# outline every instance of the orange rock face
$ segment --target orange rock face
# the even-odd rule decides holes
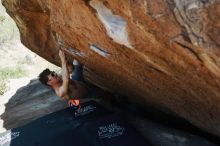
[[[206,1],[196,0],[189,1],[181,0],[166,0],[162,1],[146,0],[66,0],[59,1],[55,0],[3,0],[3,4],[7,9],[7,11],[16,22],[21,33],[22,42],[31,50],[35,52],[44,58],[56,64],[59,64],[58,52],[59,48],[58,40],[62,39],[66,45],[65,51],[70,59],[76,58],[86,65],[86,76],[88,80],[103,88],[114,92],[118,92],[128,96],[131,100],[147,105],[151,105],[168,112],[179,115],[199,127],[216,135],[220,136],[220,25],[220,0],[210,0]]]

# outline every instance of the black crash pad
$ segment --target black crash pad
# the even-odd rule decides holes
[[[0,134],[0,146],[105,146],[124,146],[122,145],[130,146],[134,146],[134,142],[141,143],[139,146],[146,146],[148,145],[141,142],[145,142],[140,135],[133,129],[128,125],[124,123],[116,116],[112,116],[112,113],[107,110],[97,103],[93,101],[82,103],[81,109],[77,111],[70,108],[65,109],[45,116],[34,121],[24,126],[12,129]],[[97,136],[98,129],[101,125],[105,125],[109,127],[112,123],[114,131],[116,129],[114,137],[111,137],[111,141],[104,138],[100,141]],[[101,135],[104,137],[107,135]]]
[[[89,101],[87,102],[86,102],[82,104],[80,109],[79,110],[75,110],[71,108],[68,109],[69,113],[71,114],[75,121],[76,120],[82,122],[90,120],[96,119],[103,116],[108,115],[113,113],[111,112],[96,102],[94,101]]]
[[[146,142],[142,135],[141,135],[129,124],[125,121],[121,119],[118,115],[110,115],[112,116],[107,116],[100,119],[88,122],[87,122],[82,126],[80,128],[80,132],[82,132],[87,141],[91,141],[93,146],[149,146],[150,144]]]

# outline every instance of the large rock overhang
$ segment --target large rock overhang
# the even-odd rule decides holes
[[[220,136],[220,45],[220,4],[219,0],[202,1],[198,0],[187,1],[181,0],[167,0],[163,1],[137,0],[133,1],[125,0],[64,0],[60,1],[52,0],[3,0],[3,3],[11,17],[14,19],[20,31],[22,43],[31,50],[54,64],[60,64],[58,55],[59,45],[57,36],[63,40],[66,44],[65,52],[69,59],[76,58],[86,66],[86,78],[100,87],[114,92],[118,92],[127,96],[132,100],[139,103],[156,107],[162,110],[176,114],[186,119],[199,127],[216,135]]]

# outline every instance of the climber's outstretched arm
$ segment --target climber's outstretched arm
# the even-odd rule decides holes
[[[61,60],[62,70],[62,84],[57,92],[57,95],[66,99],[70,98],[68,97],[68,93],[69,79],[70,81],[69,77],[69,73],[67,67],[67,63],[66,58],[64,52],[60,50],[59,52],[59,56]]]

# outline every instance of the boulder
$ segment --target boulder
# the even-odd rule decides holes
[[[104,89],[122,94],[130,97],[127,99],[146,106],[152,106],[164,111],[184,118],[193,124],[213,134],[220,136],[220,45],[220,0],[193,0],[189,1],[181,0],[166,0],[162,1],[146,0],[64,0],[60,1],[54,0],[2,0],[3,3],[11,17],[14,19],[20,31],[22,43],[31,50],[54,64],[60,65],[60,61],[58,55],[60,44],[65,44],[64,50],[69,59],[76,58],[86,66],[85,71],[86,79]]]

